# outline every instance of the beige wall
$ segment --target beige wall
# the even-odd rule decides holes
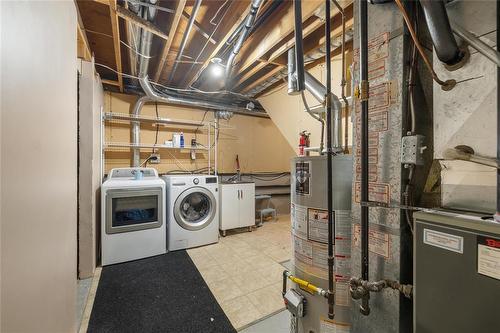
[[[219,172],[235,172],[235,158],[238,153],[242,172],[277,171],[289,171],[289,160],[294,155],[294,151],[282,134],[271,120],[263,118],[236,115],[228,121],[221,121],[222,129],[219,136]],[[206,167],[208,163],[208,156],[206,152],[197,155],[197,160],[192,162],[189,158],[189,151],[183,151],[160,149],[161,164],[152,164],[161,173],[177,169],[190,170]],[[129,113],[136,99],[135,96],[106,92],[104,98],[105,112]],[[160,117],[176,119],[184,119],[199,120],[203,119],[205,111],[162,104],[158,104],[158,112]],[[105,142],[130,142],[130,127],[128,122],[111,121],[106,123],[105,136]],[[130,149],[114,149],[105,153],[105,167],[106,173],[112,168],[130,166]],[[148,124],[142,124],[141,129],[141,143],[155,143],[155,128]],[[171,139],[172,133],[180,131],[180,127],[160,127],[158,144]],[[194,136],[194,127],[184,127],[185,142],[188,146]],[[198,142],[207,145],[207,132],[202,127],[196,137]],[[155,116],[155,104],[146,104],[141,114]],[[151,149],[142,149],[141,154],[141,161],[145,160],[151,153]],[[213,113],[208,111],[204,120],[213,120]]]
[[[2,84],[1,91],[1,221],[1,332],[32,332],[63,333],[75,331],[76,271],[77,158],[76,18],[74,3],[70,1],[36,2],[0,1],[2,30],[1,59]]]
[[[305,108],[300,95],[290,96],[287,93],[287,86],[285,83],[281,88],[263,97],[259,98],[259,100],[290,145],[296,150],[298,145],[299,137],[299,133],[304,130],[311,132],[311,147],[319,146],[321,134],[321,124],[304,111]],[[341,94],[340,82],[341,80],[341,57],[339,56],[332,59],[332,92],[340,98]],[[325,65],[321,64],[308,71],[321,82],[325,85]],[[314,106],[319,104],[317,100],[310,94],[306,91],[306,99],[310,107]],[[350,96],[350,77],[347,81],[346,95]],[[346,60],[349,65],[352,60],[351,53],[347,53]],[[350,141],[353,133],[349,133],[349,139]],[[349,119],[349,126],[351,124]]]
[[[78,277],[82,279],[92,277],[96,266],[97,248],[96,240],[100,213],[99,208],[99,191],[101,183],[101,155],[100,146],[101,110],[103,106],[103,91],[100,79],[95,71],[93,62],[79,60],[79,71],[80,75],[79,88],[79,177],[79,206],[78,245]]]

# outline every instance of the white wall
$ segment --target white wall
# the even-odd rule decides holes
[[[321,134],[321,124],[304,111],[305,108],[300,95],[290,96],[287,93],[287,85],[285,84],[274,92],[259,98],[259,100],[290,145],[295,149],[296,155],[298,151],[299,133],[304,130],[311,132],[311,147],[319,146]],[[337,56],[332,59],[332,92],[340,98],[341,94],[340,82],[341,78],[341,57]],[[322,83],[325,84],[325,65],[321,64],[308,71]],[[319,104],[317,100],[310,94],[306,91],[306,99],[310,107],[314,106]],[[347,63],[351,62],[351,57],[349,53],[346,58]],[[350,86],[350,81],[348,80],[346,85]],[[350,91],[348,87],[345,91]],[[326,143],[326,133],[325,135],[325,145]]]
[[[1,70],[3,83],[1,89],[1,229],[1,332],[38,332],[63,333],[75,331],[76,293],[76,264],[77,164],[76,13],[73,1],[38,2],[1,1]]]
[[[101,181],[100,124],[101,109],[103,105],[103,89],[100,79],[95,70],[93,62],[80,61],[79,100],[79,153],[80,157],[79,166],[79,206],[78,245],[78,275],[80,279],[92,277],[96,266],[97,252],[97,235],[99,214],[99,192]]]
[[[469,62],[461,69],[451,72],[447,71],[435,56],[434,67],[442,80],[452,78],[460,82],[452,91],[444,92],[435,82],[433,87],[434,133],[434,157],[438,159],[443,157],[443,151],[448,148],[452,148],[458,145],[470,145],[479,155],[496,156],[496,151],[497,83],[496,65],[469,46],[471,54]],[[453,208],[470,209],[487,212],[495,212],[496,196],[496,169],[459,161],[449,161],[442,164],[442,205]],[[496,6],[495,1],[473,1],[459,0],[448,4],[447,8],[450,19],[460,22],[461,26],[477,35],[482,36],[482,40],[489,45],[494,46],[496,42]]]

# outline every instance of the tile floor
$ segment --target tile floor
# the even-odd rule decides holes
[[[220,238],[219,243],[203,247],[187,250],[190,256],[217,300],[235,328],[241,330],[256,322],[273,315],[283,310],[284,306],[281,294],[282,273],[285,268],[280,264],[291,259],[290,216],[279,216],[278,221],[267,221],[260,227],[251,232],[240,230],[228,231],[227,236]]]

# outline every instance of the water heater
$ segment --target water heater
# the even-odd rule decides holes
[[[328,236],[327,181],[327,156],[305,156],[292,159],[291,217],[293,250],[293,274],[297,277],[324,289],[328,289],[328,266],[327,261],[328,255],[327,248]],[[311,294],[295,285],[291,285],[296,293],[305,298],[303,316],[297,319],[296,332],[305,333],[335,332],[350,333],[351,303],[348,284],[350,276],[351,228],[352,155],[338,155],[333,157],[333,209],[336,233],[335,243],[335,291],[336,295],[335,320],[328,320],[328,306],[326,298]]]

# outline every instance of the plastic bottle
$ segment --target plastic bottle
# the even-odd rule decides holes
[[[184,148],[184,135],[182,131],[180,134],[180,147],[183,148]]]

